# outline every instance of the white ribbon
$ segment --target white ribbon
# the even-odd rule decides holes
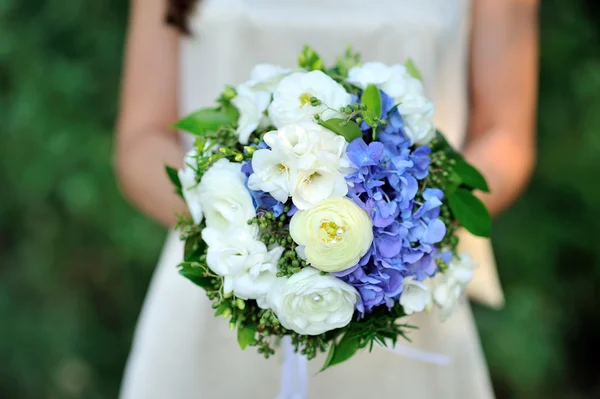
[[[305,356],[295,352],[289,336],[285,336],[281,341],[283,350],[283,360],[281,372],[281,381],[280,392],[276,399],[308,399],[308,361]]]
[[[280,392],[276,399],[308,399],[308,361],[305,356],[295,352],[289,336],[285,336],[282,340],[283,358],[281,373],[281,381]],[[425,351],[413,348],[407,345],[397,344],[393,347],[390,342],[386,348],[396,354],[424,362],[444,366],[451,364],[451,359],[444,355],[432,352]]]

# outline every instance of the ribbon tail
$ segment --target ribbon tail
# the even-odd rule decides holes
[[[285,336],[282,340],[283,356],[283,361],[281,371],[281,384],[279,393],[276,399],[308,399],[308,362],[305,356],[295,352],[289,336]]]

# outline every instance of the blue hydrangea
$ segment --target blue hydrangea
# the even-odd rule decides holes
[[[397,302],[403,289],[402,280],[409,275],[418,280],[423,280],[437,272],[435,260],[438,256],[436,245],[444,238],[446,227],[439,217],[444,192],[437,189],[425,189],[422,194],[422,203],[416,200],[420,181],[427,177],[431,150],[426,146],[411,149],[409,140],[404,136],[401,116],[394,123],[388,123],[385,130],[378,133],[378,141],[367,144],[362,138],[356,139],[348,145],[347,154],[357,171],[347,177],[350,197],[369,214],[373,222],[374,241],[371,247],[356,266],[335,275],[357,288],[362,298],[356,309],[363,314],[380,305],[391,307]]]

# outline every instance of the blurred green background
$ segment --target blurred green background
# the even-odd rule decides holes
[[[166,232],[140,215],[123,201],[114,182],[111,164],[112,129],[115,117],[127,6],[125,1],[0,0],[0,399],[43,398],[116,398],[133,328]],[[499,313],[476,306],[475,311],[498,398],[600,398],[599,361],[591,355],[600,333],[600,310],[597,305],[600,271],[597,240],[600,235],[600,218],[593,210],[600,202],[600,185],[595,182],[600,171],[600,7],[596,0],[543,0],[542,27],[539,124],[539,162],[532,184],[520,201],[496,222],[494,233],[495,245],[508,306]]]

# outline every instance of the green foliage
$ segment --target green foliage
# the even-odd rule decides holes
[[[232,119],[230,118],[236,114],[229,107],[227,113],[223,109],[207,108],[203,108],[181,119],[172,125],[173,128],[185,131],[197,136],[203,137],[206,132],[217,131],[226,126],[233,126],[237,123],[237,119]]]
[[[319,124],[330,130],[335,133],[342,136],[349,142],[353,140],[362,136],[362,133],[357,123],[353,121],[337,118],[333,118],[325,121],[319,121]]]
[[[238,328],[238,342],[242,350],[243,350],[254,341],[256,332],[256,327],[252,325],[244,325],[240,324]]]
[[[406,69],[410,76],[417,79],[422,81],[422,76],[419,70],[416,65],[412,59],[407,59],[409,60],[406,60],[404,65]]]
[[[457,160],[453,165],[453,169],[456,174],[457,179],[456,181],[468,188],[480,190],[484,192],[489,192],[489,188],[485,179],[481,173],[474,167],[461,158]]]
[[[491,217],[487,209],[480,199],[475,196],[472,192],[463,188],[458,188],[453,194],[448,197],[449,206],[453,214],[461,224],[465,228],[474,235],[484,237],[489,237],[491,233]]]

